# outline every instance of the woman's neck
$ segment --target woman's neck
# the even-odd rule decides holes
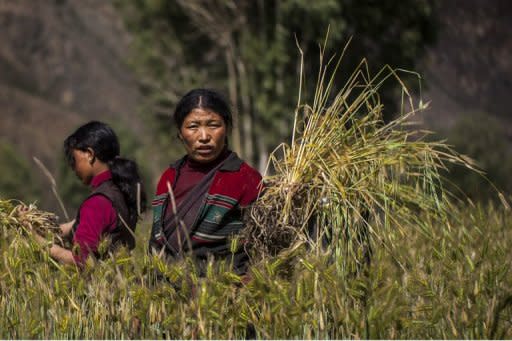
[[[93,165],[93,171],[92,169],[93,176],[95,176],[104,172],[110,170],[107,164],[103,162],[96,159],[96,160]]]

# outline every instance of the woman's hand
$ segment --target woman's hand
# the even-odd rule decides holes
[[[49,243],[46,238],[45,238],[35,231],[33,229],[33,236],[37,243],[42,246],[49,246],[49,253],[52,258],[64,264],[76,264],[75,260],[71,251],[62,247],[61,246]]]
[[[32,233],[34,238],[39,245],[44,246],[48,245],[49,244],[47,240],[42,236],[38,233],[36,231],[32,230]]]
[[[31,206],[20,205],[15,208],[18,220],[27,230],[38,244],[43,247],[48,246],[50,256],[60,262],[66,264],[76,264],[75,260],[71,251],[60,246],[51,243],[43,236],[33,227],[27,214],[32,210]],[[59,225],[61,231],[63,235],[69,234],[75,221],[74,220],[64,224]]]
[[[15,211],[19,214],[17,215],[21,217],[23,216],[30,211],[30,207],[23,204],[19,204],[21,205],[16,206]]]
[[[63,236],[67,236],[70,235],[72,228],[75,223],[75,219],[72,220],[72,221],[65,223],[59,225],[61,231],[61,235]]]
[[[31,210],[32,208],[23,204],[19,204],[15,209],[16,214],[18,222],[23,226],[30,231],[33,230],[32,223],[31,225],[30,220],[27,216],[27,215]]]

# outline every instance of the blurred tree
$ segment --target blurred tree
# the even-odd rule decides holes
[[[363,0],[324,0],[320,1],[298,0],[178,0],[174,1],[158,0],[116,1],[119,8],[123,11],[127,26],[134,34],[134,52],[130,62],[143,78],[142,86],[149,98],[148,106],[144,110],[157,127],[164,127],[163,134],[169,136],[169,117],[177,100],[192,87],[212,87],[227,93],[235,112],[235,127],[232,138],[232,147],[251,163],[261,168],[265,165],[268,153],[288,136],[297,98],[300,58],[295,36],[305,54],[306,64],[305,73],[307,81],[305,95],[312,92],[316,76],[315,63],[318,59],[318,48],[330,26],[329,46],[339,53],[352,35],[354,39],[342,67],[350,72],[364,56],[377,70],[387,63],[394,67],[412,68],[426,43],[432,42],[435,36],[433,12],[434,1],[422,0],[391,0],[387,1]],[[385,112],[389,119],[392,115],[395,95],[392,88],[384,88],[384,101],[391,109]]]
[[[40,198],[41,190],[40,185],[33,175],[34,173],[31,166],[28,161],[21,157],[12,145],[5,141],[0,141],[0,172],[1,176],[0,181],[0,198],[5,199],[18,199],[23,201],[26,203],[31,203]]]
[[[477,162],[478,167],[485,172],[485,177],[481,176],[462,167],[450,167],[447,176],[454,186],[458,187],[464,194],[477,201],[498,200],[496,191],[489,182],[493,183],[500,191],[504,191],[508,195],[512,194],[512,184],[509,177],[512,172],[512,152],[510,148],[510,138],[502,121],[492,115],[480,113],[472,114],[468,113],[454,125],[452,129],[442,133],[449,138],[446,142],[453,145],[458,152],[468,156]]]

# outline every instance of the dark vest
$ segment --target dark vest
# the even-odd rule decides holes
[[[113,231],[109,232],[109,236],[111,240],[110,250],[113,251],[117,246],[124,245],[131,249],[135,248],[135,239],[132,233],[135,229],[137,221],[137,216],[130,220],[127,207],[123,196],[120,190],[110,179],[102,183],[92,191],[86,200],[96,195],[101,195],[110,200],[117,214],[117,225]],[[71,239],[73,237],[80,222],[80,210],[79,208],[72,230]],[[132,232],[127,228],[129,227]]]

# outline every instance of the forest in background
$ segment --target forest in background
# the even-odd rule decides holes
[[[135,158],[145,174],[147,191],[151,194],[157,177],[169,161],[183,153],[169,120],[178,98],[193,87],[211,87],[222,91],[232,103],[237,124],[230,140],[231,146],[255,167],[264,169],[269,154],[280,142],[288,140],[299,88],[300,46],[307,62],[305,96],[312,93],[320,44],[329,29],[329,46],[338,53],[352,37],[342,65],[338,84],[343,85],[349,71],[365,57],[376,71],[384,65],[416,71],[423,75],[421,93],[416,77],[406,78],[410,87],[425,101],[432,100],[431,109],[417,118],[428,129],[438,131],[436,138],[445,138],[460,151],[477,160],[492,182],[509,194],[511,190],[507,175],[512,170],[510,132],[506,107],[499,106],[510,86],[506,49],[512,30],[504,23],[509,6],[504,1],[466,2],[457,8],[440,2],[415,0],[378,2],[370,1],[216,1],[85,1],[80,6],[70,1],[34,2],[1,0],[0,7],[1,44],[0,49],[0,102],[2,106],[0,162],[3,176],[0,185],[0,196],[38,202],[43,209],[58,210],[49,182],[31,159],[34,155],[44,162],[57,180],[58,190],[72,213],[87,191],[66,167],[61,148],[62,140],[80,124],[93,118],[110,122],[121,137],[123,154]],[[447,176],[474,199],[486,201],[495,194],[485,180],[461,169],[453,169]],[[393,118],[399,93],[393,88],[383,88],[382,92],[386,119]]]

